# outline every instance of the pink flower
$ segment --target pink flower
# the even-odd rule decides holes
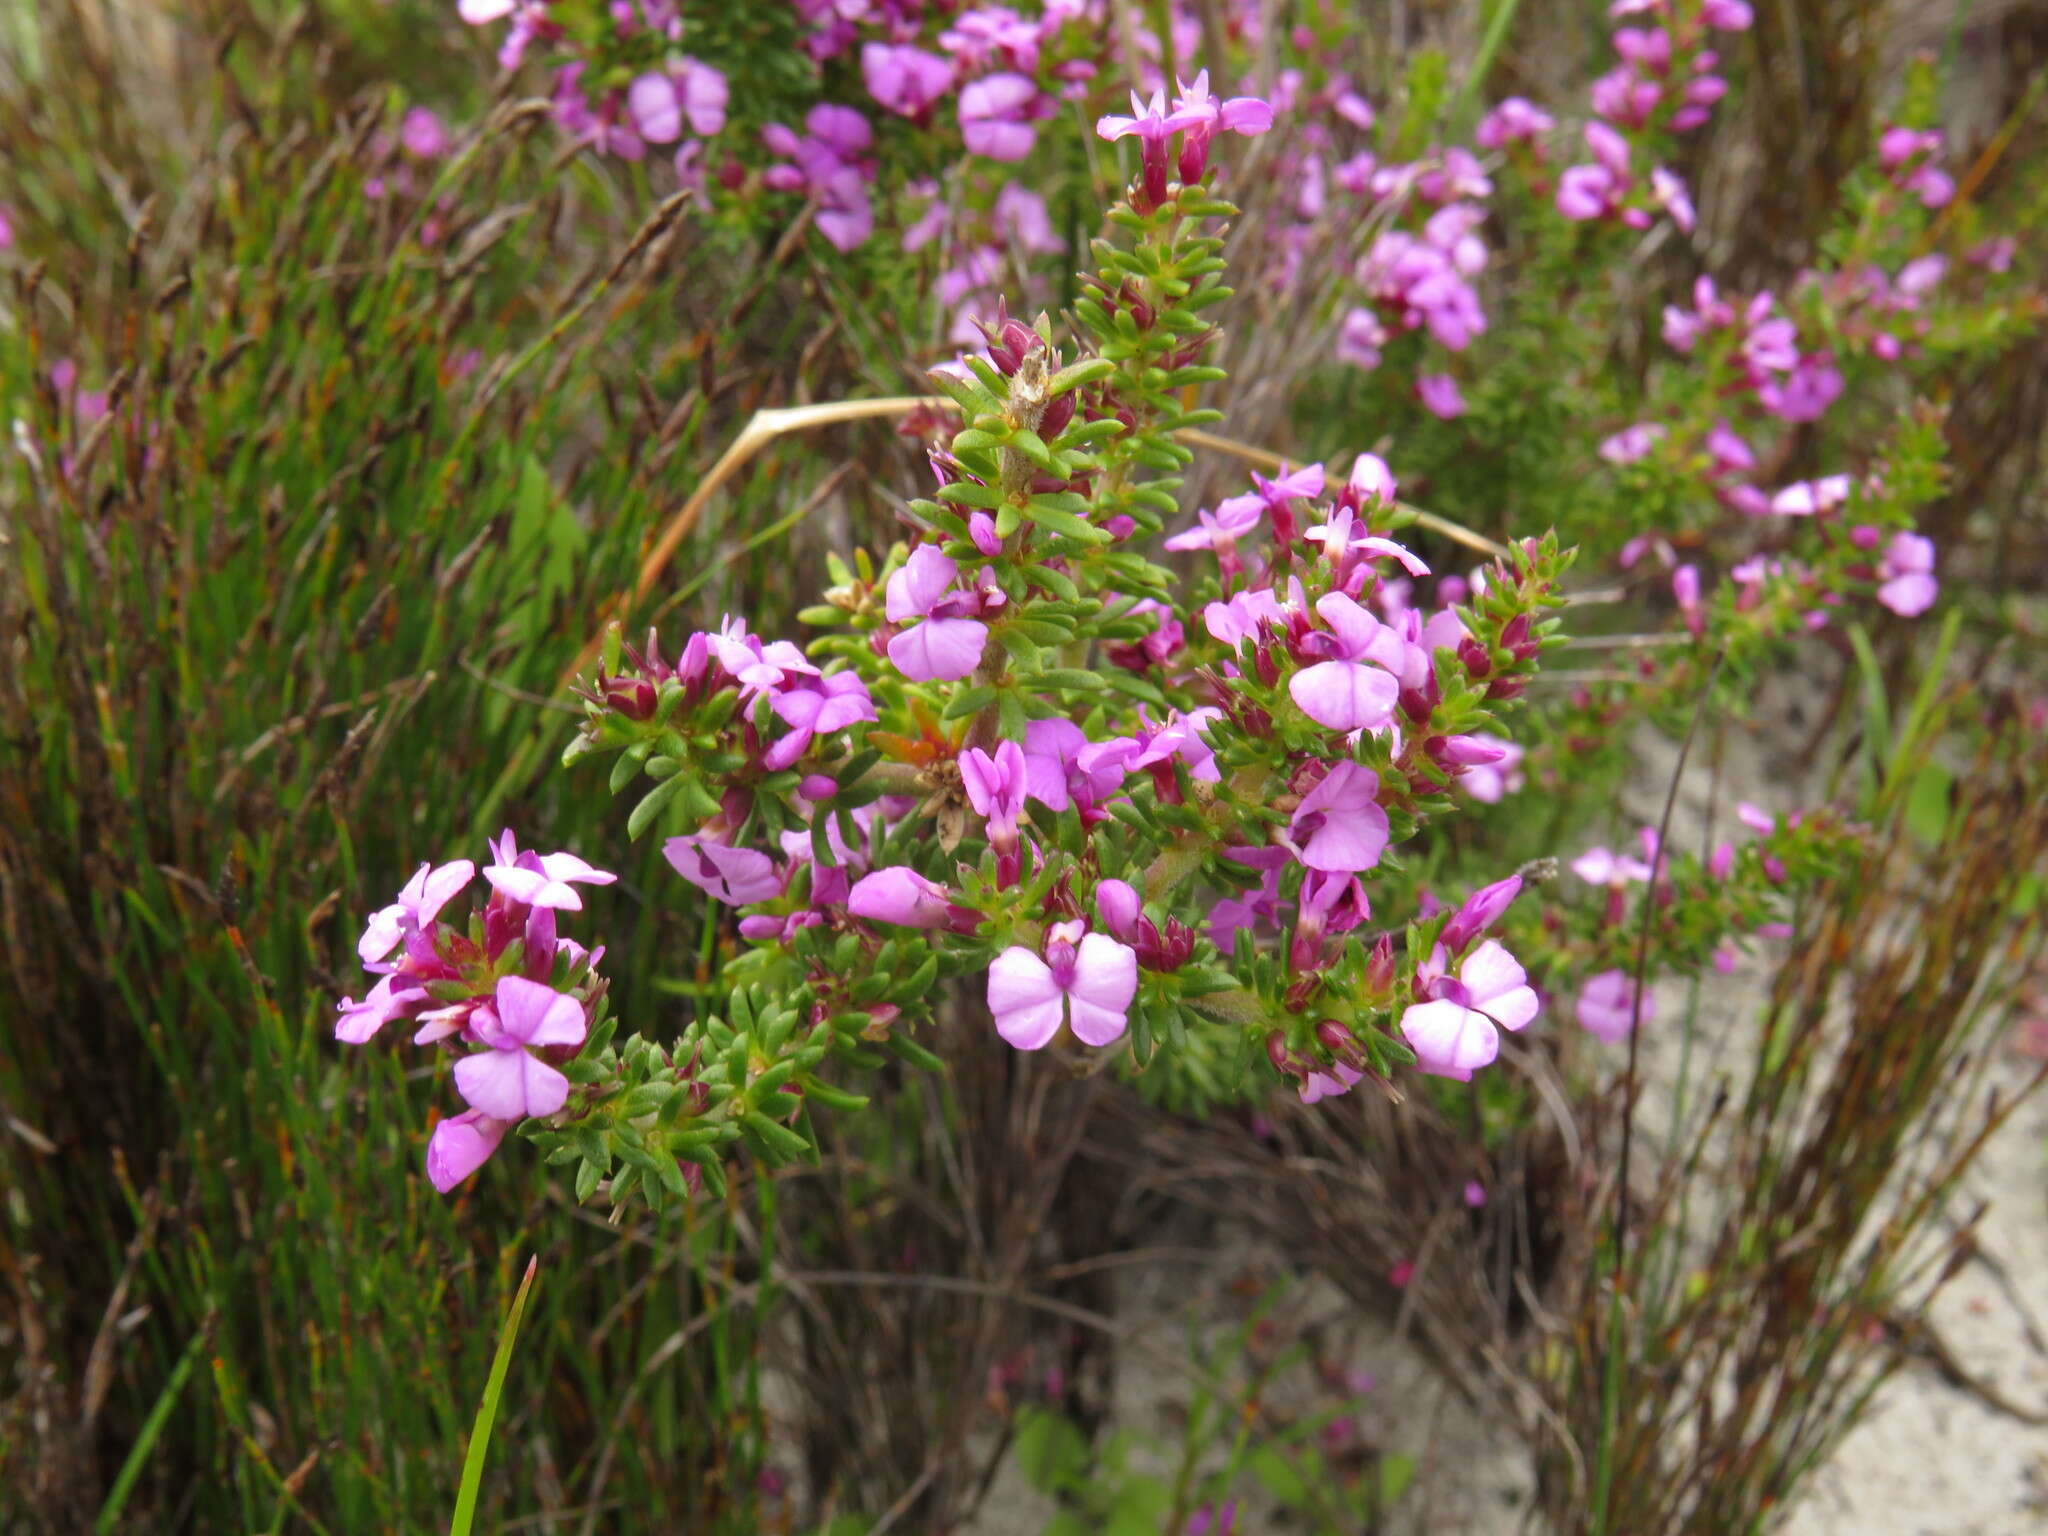
[[[897,865],[875,870],[853,885],[846,904],[853,915],[874,921],[925,929],[957,925],[956,915],[964,910],[954,907],[947,888],[921,875],[907,866]]]
[[[1449,954],[1457,954],[1499,920],[1518,895],[1523,883],[1521,876],[1515,875],[1481,888],[1470,895],[1442,932],[1440,941]]]
[[[1936,552],[1932,541],[1916,532],[1902,531],[1895,534],[1886,548],[1879,570],[1878,601],[1894,613],[1904,617],[1916,617],[1931,607],[1938,595],[1938,583],[1933,574]]]
[[[1038,92],[1035,83],[1024,75],[1000,72],[969,83],[960,93],[959,118],[967,150],[1004,162],[1022,161],[1030,152],[1035,142],[1036,129],[1030,119],[1037,114]]]
[[[1575,165],[1562,172],[1556,197],[1556,207],[1563,217],[1577,221],[1599,219],[1618,211],[1625,185],[1602,165]]]
[[[1133,112],[1131,116],[1105,115],[1097,120],[1096,131],[1100,138],[1112,142],[1128,136],[1136,136],[1146,145],[1163,144],[1176,129],[1169,119],[1163,91],[1155,91],[1149,101],[1142,100],[1134,90],[1131,97]]]
[[[919,545],[885,586],[885,616],[896,625],[922,618],[890,640],[887,653],[901,672],[914,681],[955,680],[969,676],[979,664],[987,641],[986,625],[962,614],[980,611],[977,599],[957,589],[958,566],[935,545]]]
[[[993,756],[977,748],[968,748],[957,760],[963,783],[973,809],[987,820],[989,841],[1000,850],[1017,847],[1018,821],[1024,812],[1027,787],[1027,767],[1025,757],[1017,743],[1004,741]]]
[[[543,856],[518,850],[512,831],[508,828],[492,846],[497,862],[484,868],[483,874],[492,887],[510,899],[530,906],[572,911],[582,910],[581,898],[571,885],[578,883],[600,885],[613,883],[618,876],[595,868],[574,854],[559,852]]]
[[[1519,1031],[1533,1020],[1541,1005],[1522,968],[1498,941],[1486,940],[1460,964],[1456,981],[1440,976],[1428,983],[1433,999],[1408,1006],[1399,1025],[1423,1073],[1469,1081],[1473,1071],[1492,1063],[1499,1053],[1498,1028]]]
[[[1519,789],[1524,781],[1519,766],[1526,751],[1518,744],[1480,733],[1471,739],[1499,748],[1501,756],[1493,762],[1474,764],[1463,769],[1458,776],[1458,785],[1482,804],[1497,804],[1505,795]]]
[[[1652,194],[1682,232],[1691,234],[1696,224],[1696,213],[1684,180],[1674,172],[1658,166],[1651,171]]]
[[[1100,933],[1086,933],[1078,920],[1053,925],[1043,957],[1014,944],[997,956],[988,973],[987,999],[1000,1036],[1015,1048],[1034,1051],[1048,1044],[1063,1023],[1071,1023],[1076,1038],[1093,1047],[1108,1046],[1123,1035],[1137,986],[1137,956],[1134,949]]]
[[[1379,729],[1389,724],[1400,694],[1401,683],[1396,674],[1407,660],[1400,638],[1344,593],[1329,593],[1317,601],[1317,612],[1331,627],[1330,638],[1339,658],[1317,662],[1296,673],[1289,681],[1289,695],[1310,719],[1333,730]]]
[[[1769,505],[1770,512],[1779,515],[1807,516],[1826,513],[1846,503],[1850,492],[1850,481],[1848,475],[1832,475],[1810,482],[1796,482],[1781,489],[1772,496]]]
[[[696,834],[669,838],[664,844],[664,855],[679,874],[702,890],[729,905],[740,906],[771,899],[780,894],[785,883],[771,856],[759,850],[740,848]]]
[[[446,1194],[478,1169],[494,1154],[511,1122],[494,1118],[475,1108],[437,1123],[428,1145],[426,1163],[427,1174],[437,1191]]]
[[[510,1121],[556,1113],[567,1101],[569,1082],[563,1073],[529,1053],[528,1046],[579,1046],[587,1033],[583,1004],[542,984],[517,976],[506,976],[497,982],[492,1005],[481,1007],[471,1016],[473,1030],[489,1049],[462,1057],[454,1068],[456,1086],[470,1105],[495,1119]]]
[[[1500,149],[1513,142],[1534,140],[1552,129],[1555,123],[1550,115],[1521,97],[1511,97],[1500,102],[1482,119],[1475,132],[1476,142],[1483,148]]]
[[[1633,1027],[1636,997],[1634,985],[1626,972],[1616,968],[1589,978],[1583,987],[1576,1004],[1576,1017],[1581,1026],[1597,1038],[1611,1044],[1625,1040]],[[1647,1023],[1654,1018],[1654,999],[1646,994],[1641,1001],[1641,1019]]]
[[[392,904],[371,915],[358,945],[359,958],[367,965],[385,960],[409,931],[426,931],[445,904],[466,889],[477,868],[471,860],[457,860],[438,868],[423,862]]]
[[[1619,466],[1639,461],[1649,455],[1656,443],[1666,435],[1666,428],[1659,423],[1646,422],[1635,424],[1609,437],[1599,445],[1598,455],[1608,462]]]
[[[877,103],[901,116],[916,118],[927,112],[952,84],[953,66],[948,60],[914,47],[868,42],[862,47],[861,64],[864,81]]]
[[[1275,109],[1266,101],[1252,96],[1219,100],[1210,95],[1207,70],[1202,70],[1191,85],[1182,84],[1168,125],[1185,132],[1177,170],[1182,183],[1192,185],[1201,179],[1206,169],[1210,143],[1216,131],[1228,131],[1248,136],[1259,135],[1272,129]]]
[[[1223,499],[1214,510],[1198,509],[1196,526],[1169,537],[1163,542],[1166,549],[1176,551],[1211,549],[1222,551],[1234,548],[1236,540],[1252,532],[1264,515],[1265,501],[1255,493]]]
[[[1464,414],[1467,408],[1456,381],[1451,375],[1423,375],[1417,379],[1416,394],[1425,408],[1441,419],[1454,419]]]
[[[1806,354],[1782,380],[1766,380],[1757,387],[1757,398],[1765,408],[1787,422],[1802,423],[1818,419],[1842,392],[1845,383],[1841,374],[1828,354]]]
[[[1646,881],[1651,878],[1652,870],[1648,864],[1625,855],[1617,855],[1604,846],[1596,846],[1573,861],[1570,867],[1581,878],[1596,886],[1620,887],[1629,883]]]
[[[413,1016],[430,1001],[422,983],[413,977],[393,974],[382,976],[359,1003],[346,995],[340,1003],[335,1037],[345,1043],[362,1044],[374,1037],[385,1024]]]
[[[1311,870],[1354,873],[1375,867],[1390,835],[1386,810],[1377,803],[1378,779],[1374,772],[1352,761],[1338,762],[1302,800],[1290,819],[1289,836],[1299,849],[1301,862]]]
[[[1315,1104],[1326,1098],[1343,1096],[1363,1078],[1363,1073],[1341,1061],[1335,1061],[1328,1070],[1314,1069],[1306,1073],[1297,1089],[1302,1104]]]
[[[878,717],[864,681],[853,672],[838,672],[774,695],[771,702],[774,713],[792,729],[764,754],[763,765],[771,771],[779,771],[798,761],[816,735],[830,734],[858,722],[874,722]]]
[[[1672,576],[1672,590],[1683,620],[1690,633],[1697,637],[1704,632],[1705,616],[1701,601],[1700,577],[1696,566],[1688,563],[1677,567]]]
[[[447,132],[435,113],[425,107],[414,107],[407,112],[402,120],[398,135],[401,146],[414,158],[424,160],[436,159],[448,152],[450,141]]]

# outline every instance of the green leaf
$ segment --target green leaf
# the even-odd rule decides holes
[[[1922,767],[1912,782],[1905,811],[1906,824],[1915,837],[1930,847],[1939,846],[1945,836],[1951,816],[1954,775],[1938,760],[1930,759]]]
[[[1054,397],[1113,374],[1116,370],[1114,363],[1099,357],[1078,360],[1052,375],[1047,387],[1048,398]]]
[[[1076,1425],[1060,1415],[1034,1405],[1021,1409],[1017,1416],[1014,1449],[1019,1467],[1033,1486],[1049,1494],[1086,1488],[1090,1459],[1089,1443]]]
[[[1036,674],[1033,680],[1039,687],[1083,691],[1101,691],[1109,685],[1099,673],[1076,669],[1049,669]]]
[[[1261,1445],[1251,1450],[1246,1464],[1271,1498],[1285,1506],[1298,1508],[1306,1498],[1307,1490],[1301,1475],[1286,1457],[1271,1446]]]
[[[538,1255],[531,1258],[504,1323],[467,1449],[448,1536],[470,1536],[475,1520],[479,1492],[489,1440],[502,1394],[511,1356],[525,1306],[537,1272]]]
[[[943,501],[971,506],[988,510],[995,510],[1006,505],[1006,500],[1000,491],[994,488],[965,481],[957,481],[941,487],[936,494]]]
[[[800,1135],[757,1111],[750,1110],[745,1114],[743,1123],[750,1139],[765,1156],[776,1162],[787,1162],[807,1156],[812,1145]]]
[[[627,828],[629,840],[637,840],[657,818],[670,801],[676,797],[686,781],[681,775],[661,781],[639,800],[628,817]]]
[[[1400,1499],[1414,1481],[1417,1469],[1416,1457],[1404,1455],[1382,1455],[1379,1466],[1379,1507],[1383,1510]]]
[[[1044,497],[1032,497],[1022,509],[1023,515],[1032,522],[1052,533],[1088,544],[1106,544],[1112,542],[1112,535],[1106,530],[1097,528],[1079,516],[1048,504]]]

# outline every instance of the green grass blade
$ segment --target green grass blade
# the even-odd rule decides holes
[[[95,1536],[105,1536],[115,1529],[127,1500],[199,1356],[207,1334],[202,1328],[191,1340],[179,1358],[127,1455],[94,1523]]]
[[[1453,123],[1463,127],[1470,114],[1470,109],[1510,31],[1521,0],[1496,0],[1477,50],[1466,71],[1452,106],[1451,117]]]
[[[537,1269],[537,1254],[531,1260],[508,1312],[469,1442],[449,1536],[471,1536],[487,1449],[523,1312]]]

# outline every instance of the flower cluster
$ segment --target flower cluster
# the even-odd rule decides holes
[[[481,870],[491,894],[463,928],[442,919],[444,911],[471,887],[479,870],[472,860],[421,866],[392,903],[370,915],[357,947],[365,969],[379,978],[361,999],[343,998],[334,1035],[348,1044],[366,1044],[388,1024],[412,1024],[414,1044],[437,1045],[454,1058],[453,1079],[468,1109],[436,1125],[426,1154],[429,1178],[444,1193],[469,1176],[495,1152],[507,1129],[521,1121],[559,1116],[571,1103],[571,1081],[561,1068],[578,1054],[600,1014],[606,985],[595,969],[604,951],[592,952],[558,934],[558,914],[582,910],[578,885],[603,885],[617,878],[566,852],[540,855],[520,848],[509,829],[491,844],[492,861]]]
[[[759,636],[735,616],[670,648],[609,638],[568,763],[610,754],[614,791],[644,778],[628,834],[659,831],[678,878],[734,912],[742,950],[724,966],[731,1003],[665,1050],[594,1027],[589,961],[554,944],[551,914],[597,871],[503,846],[469,947],[434,919],[471,871],[428,869],[372,927],[365,954],[404,953],[369,999],[344,1006],[344,1039],[401,1016],[452,1042],[469,1117],[437,1139],[436,1182],[466,1171],[515,1119],[551,1157],[580,1163],[577,1192],[671,1198],[718,1179],[722,1150],[740,1139],[773,1162],[805,1154],[799,1111],[861,1102],[819,1071],[873,1061],[878,1048],[922,1064],[940,981],[958,977],[984,1000],[993,1037],[1018,1050],[1111,1052],[1161,1094],[1195,1104],[1240,1091],[1264,1061],[1310,1102],[1404,1069],[1467,1079],[1537,1014],[1536,992],[1492,929],[1524,888],[1519,876],[1491,882],[1460,905],[1376,915],[1370,888],[1432,821],[1482,797],[1455,793],[1465,774],[1511,768],[1505,727],[1549,638],[1564,554],[1551,538],[1522,541],[1476,577],[1440,580],[1435,608],[1412,601],[1430,573],[1385,462],[1359,453],[1341,480],[1318,464],[1254,480],[1248,493],[1184,519],[1176,493],[1193,387],[1209,381],[1224,204],[1209,190],[1216,135],[1268,127],[1265,101],[1215,98],[1201,79],[1098,125],[1105,141],[1137,140],[1136,175],[1075,301],[1082,345],[1068,357],[1049,330],[1000,315],[961,365],[933,373],[960,422],[934,451],[935,494],[908,504],[906,538],[882,558],[836,559],[809,645]],[[1159,543],[1201,558],[1181,573],[1146,558]]]
[[[1655,146],[1668,135],[1686,133],[1703,125],[1727,90],[1727,81],[1715,72],[1719,61],[1712,34],[1747,30],[1754,20],[1751,6],[1736,0],[1616,0],[1609,15],[1629,24],[1617,27],[1610,38],[1620,62],[1593,83],[1589,96],[1594,116],[1581,130],[1591,160],[1569,166],[1560,176],[1556,196],[1557,211],[1572,220],[1614,219],[1633,229],[1647,229],[1660,212],[1684,233],[1693,230],[1696,214],[1684,181],[1668,166],[1654,162]],[[1644,171],[1644,155],[1653,157]]]

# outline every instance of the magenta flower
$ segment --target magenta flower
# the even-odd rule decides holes
[[[1916,617],[1931,607],[1938,594],[1938,583],[1933,574],[1936,552],[1931,540],[1917,533],[1902,531],[1895,534],[1886,548],[1879,570],[1878,601],[1894,613],[1904,617]]]
[[[1251,137],[1269,132],[1274,122],[1274,109],[1267,101],[1252,96],[1219,100],[1210,94],[1207,70],[1202,70],[1192,84],[1182,84],[1168,121],[1170,127],[1185,131],[1177,169],[1182,183],[1192,185],[1200,180],[1206,169],[1210,144],[1217,131],[1228,131]]]
[[[1038,115],[1038,86],[1028,77],[1013,73],[996,73],[971,82],[960,92],[959,117],[964,142],[969,151],[1003,162],[1018,162],[1029,154],[1035,142],[1036,130],[1032,118]]]
[[[408,928],[419,931],[427,930],[446,903],[464,890],[474,876],[477,867],[471,860],[456,860],[438,868],[423,862],[392,904],[371,915],[358,945],[359,958],[367,965],[385,960],[402,940]]]
[[[1441,419],[1454,419],[1465,414],[1467,407],[1455,379],[1449,375],[1421,375],[1416,382],[1416,394],[1425,408]]]
[[[1685,183],[1676,173],[1662,167],[1652,169],[1650,180],[1653,196],[1669,215],[1676,226],[1684,233],[1691,233],[1696,225],[1696,212]]]
[[[897,865],[875,870],[853,885],[846,904],[853,915],[871,920],[924,929],[958,925],[957,916],[965,910],[954,907],[947,888],[921,875],[907,866]]]
[[[742,906],[780,896],[785,881],[769,854],[756,850],[736,847],[696,834],[668,838],[663,847],[664,855],[675,870],[692,884],[731,906]]]
[[[1422,577],[1430,574],[1430,567],[1411,551],[1396,541],[1371,533],[1348,506],[1339,505],[1330,521],[1310,528],[1304,537],[1321,545],[1326,556],[1339,564],[1341,575],[1350,573],[1352,560],[1359,556],[1395,558],[1411,576]]]
[[[1164,144],[1175,130],[1166,109],[1164,92],[1155,90],[1149,101],[1142,100],[1134,90],[1131,94],[1132,116],[1104,115],[1097,120],[1096,129],[1098,136],[1110,142],[1129,136],[1137,136],[1150,152],[1151,146]]]
[[[1341,1061],[1332,1062],[1327,1071],[1319,1068],[1307,1071],[1297,1089],[1302,1104],[1312,1105],[1326,1098],[1343,1096],[1363,1078],[1363,1073]]]
[[[345,1043],[362,1044],[374,1037],[385,1024],[413,1016],[430,1000],[422,983],[413,977],[393,974],[381,977],[360,1002],[345,996],[340,1003],[335,1037]]]
[[[1649,864],[1625,855],[1617,855],[1604,846],[1596,846],[1574,860],[1570,866],[1574,872],[1591,884],[1598,886],[1618,887],[1630,883],[1650,880],[1652,872]]]
[[[428,1145],[426,1161],[427,1174],[437,1191],[446,1194],[478,1169],[494,1154],[511,1122],[494,1118],[475,1108],[436,1124]]]
[[[1778,515],[1808,516],[1827,513],[1847,502],[1851,487],[1848,475],[1832,475],[1813,481],[1794,482],[1775,493],[1770,499],[1769,511]]]
[[[1063,1023],[1071,1023],[1075,1036],[1089,1046],[1108,1046],[1123,1035],[1137,986],[1138,963],[1135,950],[1100,933],[1083,933],[1083,924],[1076,920],[1055,924],[1049,934],[1044,957],[1014,944],[995,958],[988,975],[987,999],[1001,1037],[1019,1050],[1039,1050],[1049,1043]]]
[[[1378,775],[1353,761],[1337,763],[1302,800],[1290,820],[1289,834],[1306,868],[1328,872],[1354,873],[1375,867],[1390,836],[1386,811],[1377,803]]]
[[[858,722],[874,722],[878,717],[864,681],[853,672],[839,672],[817,679],[812,686],[795,688],[773,695],[772,709],[792,729],[764,755],[763,765],[771,771],[779,771],[798,761],[815,736],[829,734]]]
[[[1019,819],[1024,813],[1028,776],[1025,755],[1016,743],[1005,741],[992,757],[978,748],[970,748],[961,754],[958,761],[965,790],[975,811],[987,820],[989,840],[999,849],[1016,847]]]
[[[1482,804],[1494,804],[1521,787],[1524,781],[1519,766],[1526,752],[1519,744],[1482,734],[1475,734],[1471,739],[1499,749],[1501,756],[1492,762],[1476,764],[1463,769],[1458,776],[1458,785]]]
[[[1232,1536],[1236,1529],[1237,1501],[1233,1498],[1214,1505],[1205,1504],[1196,1509],[1189,1517],[1185,1530],[1187,1536]]]
[[[686,58],[671,72],[649,72],[636,77],[627,89],[626,110],[638,135],[649,144],[670,144],[682,136],[686,121],[691,132],[704,138],[717,134],[724,126],[730,91],[724,74],[714,67]]]
[[[1432,1000],[1410,1005],[1404,1012],[1399,1026],[1424,1073],[1469,1081],[1473,1071],[1492,1063],[1499,1053],[1499,1028],[1520,1031],[1534,1018],[1540,1006],[1536,993],[1527,984],[1525,971],[1497,941],[1487,940],[1474,949],[1460,966],[1456,981],[1440,976],[1431,981]]]
[[[1310,719],[1333,730],[1381,729],[1390,723],[1402,686],[1396,674],[1405,666],[1407,657],[1399,636],[1343,593],[1330,593],[1317,600],[1316,612],[1331,627],[1324,639],[1337,654],[1336,659],[1317,661],[1289,679],[1289,695]]]
[[[1656,443],[1666,435],[1666,429],[1662,424],[1645,422],[1632,425],[1604,440],[1597,450],[1600,457],[1608,462],[1619,466],[1639,461],[1649,455]]]
[[[569,1084],[567,1076],[530,1053],[527,1047],[572,1046],[582,1043],[588,1030],[583,1005],[574,998],[517,975],[498,980],[492,1005],[478,1008],[472,1016],[472,1028],[489,1049],[462,1057],[453,1069],[457,1088],[470,1105],[495,1119],[511,1121],[557,1113],[567,1100]]]
[[[912,551],[904,566],[890,576],[885,588],[885,616],[894,624],[911,623],[888,642],[888,656],[905,676],[915,681],[956,680],[969,676],[979,664],[987,641],[987,627],[978,619],[961,615],[979,611],[979,600],[957,588],[958,565],[935,545],[921,545]]]
[[[1782,380],[1766,380],[1757,387],[1757,398],[1765,408],[1787,422],[1800,423],[1817,420],[1843,391],[1844,379],[1828,353],[1805,354]]]
[[[1575,1007],[1577,1020],[1589,1033],[1607,1043],[1615,1044],[1625,1040],[1634,1026],[1636,995],[1634,984],[1626,972],[1615,968],[1589,978],[1582,988]],[[1640,1017],[1646,1024],[1654,1018],[1654,998],[1646,993],[1641,1000]]]
[[[1456,955],[1500,919],[1522,888],[1522,878],[1516,875],[1480,888],[1467,899],[1443,930],[1440,941],[1448,953]]]
[[[796,677],[818,677],[820,669],[811,663],[795,645],[786,641],[765,642],[749,632],[745,620],[726,616],[717,632],[704,634],[709,653],[716,656],[720,666],[740,684],[741,703],[750,703],[754,698],[794,684]]]
[[[1482,148],[1501,149],[1514,142],[1533,141],[1554,128],[1554,118],[1522,97],[1511,97],[1502,101],[1483,118],[1475,131],[1475,140]]]
[[[909,45],[897,46],[870,41],[863,46],[861,60],[863,78],[874,99],[886,109],[906,117],[921,118],[953,83],[953,65],[946,59]]]
[[[531,906],[571,911],[581,911],[582,901],[572,884],[611,884],[618,876],[598,869],[574,854],[559,852],[543,856],[518,850],[513,832],[509,828],[491,845],[497,861],[482,870],[488,882],[508,899]]]
[[[1214,510],[1198,509],[1196,526],[1164,539],[1164,548],[1175,551],[1206,549],[1225,551],[1234,549],[1236,541],[1252,532],[1257,526],[1265,511],[1265,502],[1258,494],[1247,494],[1223,499]]]

